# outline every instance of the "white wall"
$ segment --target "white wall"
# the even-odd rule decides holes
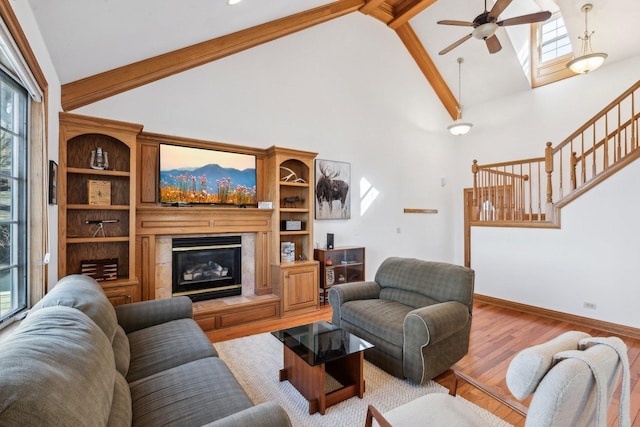
[[[15,14],[35,56],[48,84],[48,109],[47,113],[48,119],[47,125],[48,153],[49,159],[58,162],[58,153],[59,127],[58,114],[61,110],[60,82],[29,4],[26,0],[9,2]],[[57,282],[58,268],[57,270],[58,218],[57,205],[48,205],[49,225],[49,248],[51,256],[47,274],[49,287]]]
[[[640,162],[635,163],[564,208],[561,213],[561,230],[553,230],[477,227],[472,230],[471,265],[476,271],[476,293],[639,328],[636,303],[640,294],[639,280],[631,269],[638,262],[640,226],[635,214],[640,208],[640,193],[637,189],[640,176]],[[640,57],[611,64],[589,75],[572,78],[525,93],[469,109],[468,119],[477,124],[472,134],[459,144],[456,157],[463,163],[458,165],[456,194],[461,195],[463,188],[472,186],[471,161],[477,158],[481,164],[543,156],[545,143],[549,141],[556,145],[637,81],[640,69]],[[456,263],[463,260],[462,196],[456,198],[455,239]],[[595,311],[583,308],[584,301],[598,306]]]
[[[451,180],[451,137],[445,129],[450,119],[428,83],[394,32],[378,22],[360,14],[352,14],[192,70],[79,109],[78,113],[144,124],[145,131],[265,148],[274,145],[318,152],[318,158],[351,163],[352,217],[348,220],[315,221],[315,240],[324,244],[326,233],[335,233],[336,245],[364,245],[367,249],[367,276],[372,278],[381,260],[393,254],[429,259],[448,260],[453,259],[452,228],[453,201],[449,186],[441,187],[441,176]],[[365,179],[378,195],[366,212],[360,208],[360,188]],[[440,209],[437,215],[403,214],[404,207]]]

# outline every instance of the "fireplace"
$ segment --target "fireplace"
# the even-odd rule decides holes
[[[198,237],[192,238],[172,238],[172,296],[188,296],[194,301],[240,295],[242,291],[242,239],[240,235],[234,236]]]

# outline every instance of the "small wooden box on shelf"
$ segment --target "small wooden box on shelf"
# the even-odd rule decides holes
[[[365,247],[342,247],[331,249],[314,249],[314,259],[319,261],[319,284],[320,302],[326,305],[329,290],[333,285],[338,284],[362,281],[365,280]]]

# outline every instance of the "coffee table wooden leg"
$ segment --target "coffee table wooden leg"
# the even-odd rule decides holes
[[[365,352],[361,351],[357,354],[359,354],[359,367],[358,372],[359,370],[358,379],[357,377],[358,388],[357,393],[358,397],[362,399],[365,391],[365,385],[363,372],[364,362],[364,353]]]
[[[288,375],[288,371],[285,367],[285,369],[281,369],[279,372],[279,381],[281,382],[287,380],[288,380],[289,376]]]

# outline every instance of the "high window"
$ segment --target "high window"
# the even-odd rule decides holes
[[[542,63],[556,59],[572,53],[572,48],[563,18],[558,14],[552,19],[544,22],[540,25],[539,32],[539,40],[540,44],[539,51],[539,56]]]
[[[27,239],[28,229],[27,202],[28,198],[27,177],[27,91],[4,72],[0,70],[0,322],[26,307],[27,303]]]
[[[572,59],[573,52],[571,43],[563,18],[558,12],[548,20],[541,23],[532,24],[531,28],[531,45],[532,71],[531,75],[532,83],[532,87],[536,87],[563,79],[575,75],[565,67],[566,63]]]

